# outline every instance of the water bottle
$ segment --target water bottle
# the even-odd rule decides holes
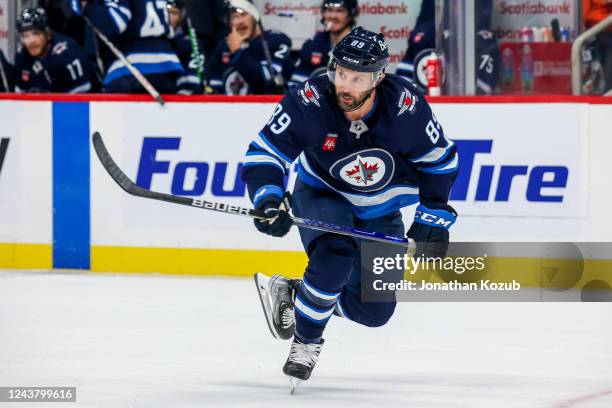
[[[512,88],[514,81],[514,67],[515,69],[514,60],[514,55],[512,49],[509,47],[505,47],[502,53],[502,87]]]
[[[534,64],[533,60],[532,49],[529,44],[525,44],[522,49],[521,72],[521,90],[529,92],[533,91],[534,83]]]

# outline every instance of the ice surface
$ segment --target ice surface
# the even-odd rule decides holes
[[[290,344],[273,339],[268,331],[252,279],[241,279],[16,272],[0,272],[0,386],[76,386],[78,406],[124,407],[297,406],[341,406],[464,407],[612,407],[612,304],[555,303],[400,303],[392,320],[382,328],[370,329],[333,316],[325,335],[326,343],[312,378],[301,384],[295,396],[289,395],[289,381],[281,372]],[[58,408],[69,404],[52,404]]]

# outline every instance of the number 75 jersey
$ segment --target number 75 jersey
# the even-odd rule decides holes
[[[249,145],[243,168],[243,179],[247,184],[251,199],[256,202],[268,186],[276,186],[266,191],[278,191],[278,187],[282,187],[290,165],[297,159],[298,165],[298,177],[309,186],[334,192],[348,201],[357,217],[365,219],[378,217],[420,201],[427,205],[446,204],[458,169],[458,158],[456,144],[447,137],[422,94],[406,80],[394,75],[387,75],[377,89],[372,110],[359,121],[349,121],[338,106],[333,88],[324,74],[310,79],[286,95],[276,107],[271,118]]]

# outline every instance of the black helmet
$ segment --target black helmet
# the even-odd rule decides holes
[[[335,66],[338,65],[347,69],[363,72],[383,72],[389,62],[389,53],[388,46],[382,33],[377,33],[363,29],[359,25],[348,34],[334,47],[330,60],[329,69],[335,71]]]
[[[48,28],[47,18],[45,10],[41,8],[26,8],[21,12],[16,24],[18,32],[24,32],[30,30],[36,29],[44,31]]]
[[[351,17],[355,18],[359,14],[358,5],[358,0],[323,0],[320,10],[322,14],[327,8],[341,7],[346,9]]]

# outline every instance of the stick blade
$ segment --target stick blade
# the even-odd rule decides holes
[[[141,196],[148,196],[149,191],[140,187],[133,182],[119,167],[110,155],[103,141],[100,133],[97,131],[92,134],[92,142],[96,153],[102,165],[114,181],[124,190],[129,194]]]

